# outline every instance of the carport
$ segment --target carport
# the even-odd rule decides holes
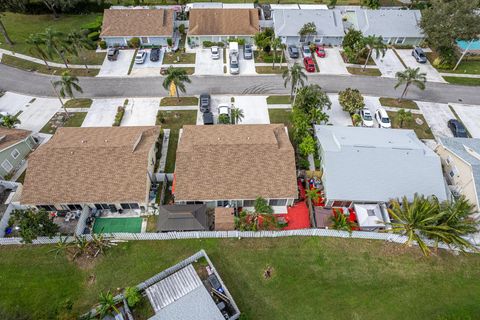
[[[255,68],[255,63],[253,58],[249,60],[245,60],[243,56],[243,49],[239,49],[239,68],[240,70],[239,75],[252,75],[257,74]],[[227,66],[227,74],[230,75],[230,64],[229,53],[229,49],[226,50],[227,58],[226,56]]]
[[[146,53],[147,51],[147,56],[144,63],[140,64],[138,64],[134,63],[130,74],[132,76],[144,77],[145,76],[160,76],[160,72],[164,55],[164,49],[160,50],[160,53],[159,60],[154,62],[150,60],[150,53],[151,49],[145,49]]]
[[[131,62],[135,54],[135,50],[128,49],[130,50],[121,50],[116,61],[109,61],[107,55],[105,58],[97,77],[116,77],[127,76],[130,68]]]
[[[16,115],[17,113],[26,109],[29,105],[29,103],[34,97],[18,94],[11,92],[6,92],[0,99],[0,112],[5,112],[12,115]]]
[[[473,138],[480,138],[480,109],[478,106],[462,104],[452,103],[452,106],[467,129]]]
[[[330,115],[329,116],[329,120],[328,123],[331,124],[338,126],[352,126],[352,123],[350,115],[347,112],[343,111],[338,99],[338,94],[330,94],[328,95],[331,101],[332,105],[330,110],[325,110],[326,114]]]

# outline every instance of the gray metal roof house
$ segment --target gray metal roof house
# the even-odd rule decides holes
[[[427,196],[436,196],[440,201],[447,200],[447,188],[442,173],[440,158],[435,153],[419,140],[413,130],[331,126],[317,125],[315,130],[318,143],[323,173],[322,180],[325,193],[327,207],[348,207],[355,203],[379,203],[406,196],[409,200],[413,199],[415,193]]]
[[[341,14],[339,10],[329,10],[315,9],[311,10],[297,9],[286,9],[282,10],[273,10],[274,31],[276,36],[281,38],[282,42],[286,44],[297,44],[304,41],[312,41],[328,45],[340,45],[343,39],[344,31]],[[317,34],[308,39],[304,39],[300,37],[299,32],[303,25],[310,22],[315,23],[317,30]]]
[[[199,204],[201,205],[167,205],[159,207],[159,216],[157,224],[158,230],[162,232],[171,231],[200,231],[209,230],[208,217],[206,212],[207,208],[206,205]]]

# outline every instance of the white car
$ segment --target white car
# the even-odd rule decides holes
[[[138,64],[143,64],[145,61],[147,56],[147,52],[142,50],[138,51],[135,57],[135,63]]]
[[[375,118],[377,121],[379,125],[379,127],[384,128],[391,128],[391,122],[385,109],[381,108],[379,108],[375,113]]]
[[[218,107],[218,114],[220,115],[225,114],[229,116],[230,116],[230,108],[229,104],[220,104]]]
[[[303,46],[302,47],[302,53],[304,57],[312,57],[312,54],[310,49],[309,46],[305,45]]]
[[[212,59],[216,60],[219,59],[220,59],[220,51],[218,46],[212,46],[211,49],[211,55]]]
[[[362,122],[363,126],[368,127],[373,127],[374,125],[373,118],[369,109],[365,108],[360,111],[360,115],[362,119]]]

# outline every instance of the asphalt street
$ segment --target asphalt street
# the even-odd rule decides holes
[[[187,85],[187,94],[196,95],[206,92],[212,94],[260,94],[264,95],[273,94],[289,94],[289,89],[284,87],[284,83],[281,75],[225,76],[190,76],[192,83]],[[86,77],[79,80],[84,93],[75,95],[77,97],[103,98],[126,97],[153,97],[164,96],[168,94],[162,87],[163,77],[143,77],[105,78]],[[358,89],[365,95],[392,97],[399,97],[403,88],[394,89],[396,79],[377,77],[342,75],[308,75],[308,82],[318,84],[327,92],[334,93],[349,87]],[[48,97],[54,96],[51,81],[57,77],[33,73],[0,64],[0,90],[13,92],[35,96]],[[470,104],[480,104],[480,89],[476,87],[462,86],[431,82],[427,82],[427,90],[421,91],[413,87],[408,92],[408,98],[422,101],[450,103],[459,102]]]

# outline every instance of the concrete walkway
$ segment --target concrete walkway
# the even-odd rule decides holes
[[[163,129],[163,138],[161,152],[161,156],[159,161],[158,172],[159,173],[165,172],[166,160],[168,149],[169,139],[170,129]]]
[[[16,53],[15,52],[3,49],[0,49],[0,60],[3,55],[4,54],[12,56],[32,62],[39,64],[45,65],[45,62],[41,59],[22,54]],[[66,66],[62,63],[58,63],[47,61],[47,62],[51,67],[64,68]],[[85,65],[68,64],[69,69],[70,68],[79,69],[84,69]],[[91,69],[100,69],[102,65],[86,65]]]
[[[191,110],[198,110],[198,106],[194,105],[196,106],[163,106],[159,107],[159,110],[162,111],[174,111]]]

